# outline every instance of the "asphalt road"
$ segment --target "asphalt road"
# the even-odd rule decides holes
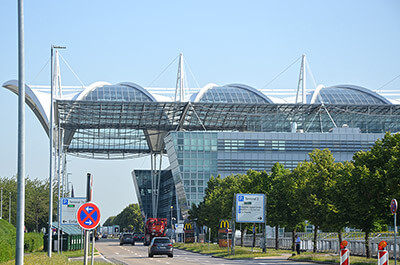
[[[216,265],[224,264],[233,265],[242,265],[246,264],[253,265],[303,265],[311,264],[313,263],[294,262],[286,260],[288,259],[273,257],[260,259],[244,260],[228,260],[220,258],[214,258],[208,255],[205,255],[174,249],[174,257],[170,258],[166,256],[155,256],[152,258],[148,258],[147,247],[141,243],[137,243],[135,246],[127,245],[120,246],[119,241],[110,239],[102,239],[96,242],[96,247],[102,255],[95,260],[106,260],[115,264],[125,264],[129,265],[134,264],[146,265],[153,264],[162,265],[166,264],[179,265],[201,265],[205,264]]]

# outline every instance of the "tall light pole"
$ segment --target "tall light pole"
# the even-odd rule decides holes
[[[49,136],[50,159],[49,160],[49,209],[48,232],[48,257],[51,257],[52,249],[52,229],[53,209],[53,153],[53,145],[54,123],[53,118],[54,106],[54,91],[53,68],[53,59],[54,49],[65,49],[65,47],[51,45],[51,86],[50,113]]]
[[[11,225],[11,192],[9,192],[9,222]]]
[[[15,264],[21,265],[23,264],[24,250],[24,230],[25,208],[25,83],[24,60],[24,23],[23,0],[18,0],[18,91],[18,155],[17,186],[17,211],[16,234],[16,253]],[[11,220],[11,214],[8,219]]]
[[[0,203],[0,219],[2,219],[3,209],[3,187],[1,187]]]

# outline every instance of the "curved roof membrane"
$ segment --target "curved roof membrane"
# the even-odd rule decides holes
[[[370,90],[359,86],[349,85],[337,85],[339,86],[325,87],[318,87],[313,93],[311,97],[310,104],[318,104],[322,103],[329,104],[345,104],[368,105],[391,104],[389,100]]]
[[[231,84],[223,86],[219,86],[214,84],[209,84],[204,87],[196,94],[192,95],[192,101],[197,102],[222,103],[274,103],[269,98],[259,91],[252,87],[241,84]]]
[[[95,85],[91,86],[84,90],[78,98],[78,100],[95,101],[115,101],[138,102],[147,102],[151,101],[155,102],[156,100],[149,92],[142,87],[136,84],[128,82],[116,84],[116,85],[107,84],[102,82]]]

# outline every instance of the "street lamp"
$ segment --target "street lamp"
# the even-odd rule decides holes
[[[54,123],[53,119],[54,105],[54,91],[53,84],[54,86],[53,73],[53,57],[54,49],[65,49],[66,47],[51,45],[51,80],[50,110],[49,138],[50,157],[49,160],[49,218],[48,222],[49,224],[48,232],[49,230],[48,237],[48,257],[51,257],[52,251],[52,233],[49,232],[52,230],[53,208],[53,176],[54,172],[53,163],[53,155],[56,155],[53,149],[53,143]]]
[[[172,218],[173,206],[170,206],[170,211],[171,225],[172,230],[173,228]]]

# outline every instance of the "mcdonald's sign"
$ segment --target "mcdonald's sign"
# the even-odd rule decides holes
[[[192,224],[190,223],[185,223],[184,228],[184,230],[192,230],[193,228]]]
[[[229,220],[221,219],[220,222],[219,228],[222,229],[226,228],[229,229],[231,228],[231,220]]]

